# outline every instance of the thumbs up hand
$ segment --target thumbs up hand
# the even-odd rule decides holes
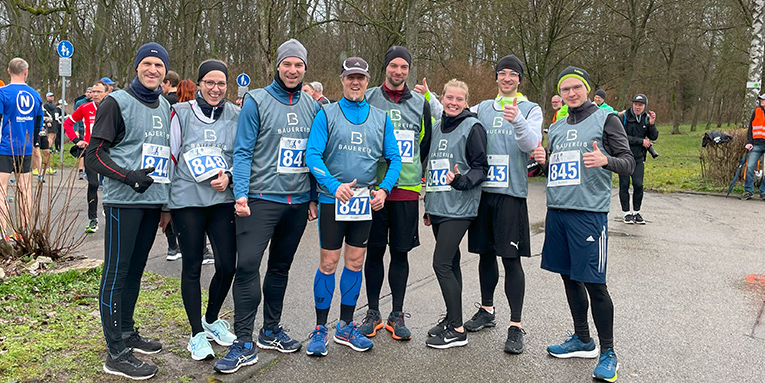
[[[219,192],[223,192],[225,190],[229,183],[229,178],[227,174],[225,174],[223,170],[220,170],[217,178],[211,181],[211,185],[215,190]]]
[[[517,115],[519,110],[517,106],[517,97],[513,99],[513,104],[511,105],[505,105],[503,111],[503,118],[507,121],[511,123],[512,123]]]
[[[604,166],[608,164],[608,160],[606,156],[600,150],[597,145],[597,141],[593,141],[593,152],[583,153],[583,158],[585,167],[590,168],[600,167]]]
[[[546,161],[546,151],[544,147],[542,145],[541,140],[540,140],[537,147],[534,150],[533,155],[535,160],[538,164],[543,165]]]
[[[458,169],[458,167],[455,163],[454,168],[454,172],[450,171],[449,170],[446,174],[446,182],[447,184],[451,184],[456,177],[456,175],[459,175],[460,173]]]
[[[422,83],[423,84],[418,84],[414,86],[414,91],[422,95],[429,93],[429,88],[428,86],[425,78],[423,78]]]

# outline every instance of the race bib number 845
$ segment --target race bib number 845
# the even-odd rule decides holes
[[[580,171],[581,167],[580,155],[581,155],[579,151],[566,151],[551,154],[550,159],[550,164],[548,178],[548,187],[564,186],[569,185],[579,185],[581,182],[581,175]]]

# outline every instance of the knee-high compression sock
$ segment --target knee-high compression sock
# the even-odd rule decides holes
[[[326,325],[330,306],[334,292],[335,284],[335,273],[329,275],[323,274],[318,268],[314,280],[314,296],[317,320],[317,325]]]
[[[353,313],[360,293],[362,280],[362,271],[353,271],[347,268],[344,268],[340,279],[341,299],[341,314],[340,319],[348,323],[353,322]]]

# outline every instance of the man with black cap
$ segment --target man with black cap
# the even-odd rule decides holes
[[[250,91],[246,94],[238,123],[232,170],[236,203],[237,270],[233,288],[235,315],[234,330],[236,338],[227,355],[213,366],[218,372],[233,373],[241,367],[257,362],[257,346],[264,349],[273,349],[283,353],[295,352],[301,348],[301,343],[287,335],[287,331],[279,326],[290,268],[308,220],[316,219],[318,215],[314,183],[305,164],[305,150],[313,119],[319,109],[318,103],[301,90],[307,66],[307,50],[298,40],[290,39],[277,48],[277,67],[273,82],[267,87]],[[257,342],[253,342],[253,326],[261,295],[260,264],[270,241],[268,266],[262,288],[263,301],[263,325],[258,334]]]
[[[523,330],[521,326],[521,318],[525,289],[525,278],[520,257],[531,257],[528,211],[526,201],[528,190],[527,162],[530,154],[542,139],[541,129],[543,117],[540,107],[517,91],[523,77],[524,69],[520,60],[514,55],[507,55],[496,62],[495,77],[499,94],[493,99],[486,100],[471,108],[483,125],[487,133],[488,150],[487,155],[489,166],[487,178],[482,185],[482,193],[477,217],[469,230],[469,252],[480,254],[479,273],[481,296],[481,306],[473,317],[464,324],[465,329],[473,332],[496,325],[493,297],[499,278],[497,257],[501,258],[505,273],[505,291],[511,310],[508,334],[504,349],[507,353],[520,354],[523,350]]]
[[[569,109],[569,116],[551,125],[548,132],[549,156],[541,144],[534,150],[535,160],[541,164],[549,163],[547,186],[547,215],[545,221],[545,238],[542,254],[541,268],[561,274],[574,323],[575,332],[564,343],[547,347],[548,354],[558,358],[600,358],[591,377],[611,382],[616,380],[618,365],[616,355],[613,350],[613,304],[606,285],[608,214],[610,205],[612,172],[620,174],[631,174],[634,168],[634,160],[623,128],[617,116],[598,108],[587,97],[590,90],[588,73],[580,68],[569,66],[558,75],[558,90]],[[600,353],[589,332],[588,321],[588,294],[591,301],[592,314],[600,342]]]
[[[373,347],[372,341],[358,331],[353,317],[362,282],[362,266],[372,224],[372,210],[380,211],[401,173],[401,158],[392,122],[385,112],[368,104],[365,98],[369,77],[369,67],[366,61],[358,57],[350,57],[343,62],[341,77],[344,97],[336,103],[323,106],[313,121],[306,151],[306,164],[316,178],[320,191],[319,200],[320,206],[319,227],[321,252],[320,265],[315,275],[314,294],[317,321],[306,351],[311,356],[325,356],[327,352],[327,320],[335,287],[335,275],[344,241],[344,269],[340,278],[341,300],[340,316],[333,339],[337,343],[349,346],[356,351],[366,351]],[[381,158],[389,163],[384,175],[378,175],[378,162]],[[402,77],[400,72],[396,78]]]
[[[364,272],[369,309],[358,331],[371,338],[384,325],[395,340],[411,340],[411,331],[405,326],[403,306],[409,271],[408,252],[419,245],[418,227],[419,223],[419,201],[423,164],[430,147],[431,123],[430,106],[423,96],[410,90],[406,83],[411,63],[411,55],[404,46],[391,46],[385,56],[385,82],[380,86],[366,90],[366,98],[369,105],[384,110],[392,122],[402,162],[401,172],[382,210],[374,211]],[[387,245],[390,249],[390,261],[388,279],[392,297],[392,309],[384,324],[379,309],[379,300],[385,274],[383,260]],[[383,178],[389,164],[381,160],[378,164],[378,178]]]
[[[48,92],[46,95],[46,100],[44,107],[46,113],[50,119],[50,121],[47,125],[47,135],[49,144],[50,152],[56,154],[54,147],[59,149],[59,142],[55,140],[60,131],[61,121],[60,122],[61,110],[54,102],[54,93]],[[48,168],[47,171],[50,175],[54,173],[53,169]],[[39,176],[43,176],[43,174],[39,174]]]
[[[108,347],[108,354],[103,368],[105,372],[134,379],[147,379],[155,375],[158,368],[135,358],[133,351],[151,355],[160,352],[163,345],[140,336],[134,322],[133,315],[140,288],[141,277],[158,228],[162,206],[168,202],[170,147],[170,105],[162,95],[160,85],[169,67],[168,53],[161,45],[152,42],[142,45],[137,51],[134,63],[136,77],[125,89],[113,92],[103,99],[95,119],[86,153],[87,165],[106,177],[104,181],[103,202],[106,218],[104,264],[99,297],[102,324]]]
[[[765,94],[758,95],[758,106],[753,112],[747,131],[747,141],[745,148],[749,153],[746,171],[745,184],[745,191],[740,199],[744,200],[748,200],[753,197],[754,187],[754,172],[758,162],[765,152]],[[759,191],[759,195],[761,199],[765,199],[765,182],[762,182]]]
[[[93,101],[82,105],[64,120],[64,131],[75,146],[69,151],[81,160],[84,160],[83,153],[87,147],[90,140],[91,132],[98,107],[103,98],[107,95],[108,86],[101,81],[97,81],[92,87],[90,93]],[[88,207],[88,217],[89,221],[88,225],[85,229],[85,233],[95,233],[98,229],[97,209],[98,201],[98,173],[89,166],[85,166],[85,170],[88,178],[88,184],[86,196]],[[84,135],[80,137],[75,130],[76,123],[82,123],[83,121],[85,125]]]
[[[606,94],[605,90],[601,89],[597,89],[593,98],[593,102],[600,108],[612,113],[617,113],[612,107],[605,103]]]
[[[624,126],[635,161],[635,168],[632,174],[625,175],[619,174],[619,197],[623,214],[623,222],[629,224],[646,224],[640,212],[643,196],[643,183],[647,150],[658,137],[658,131],[655,125],[656,113],[646,109],[647,99],[644,94],[636,94],[632,100],[632,107],[620,113],[622,122]],[[629,190],[631,180],[633,188],[632,203],[632,210],[630,210],[630,195]]]

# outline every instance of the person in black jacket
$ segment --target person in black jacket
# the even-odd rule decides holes
[[[627,135],[630,147],[635,159],[635,171],[630,175],[619,175],[619,198],[624,215],[623,222],[630,224],[646,224],[640,213],[643,196],[643,182],[647,149],[652,145],[651,141],[658,139],[658,131],[655,125],[656,115],[654,111],[646,111],[647,99],[644,94],[636,94],[632,100],[632,107],[619,113]],[[630,196],[629,192],[630,179],[633,183],[632,210],[630,210]]]

